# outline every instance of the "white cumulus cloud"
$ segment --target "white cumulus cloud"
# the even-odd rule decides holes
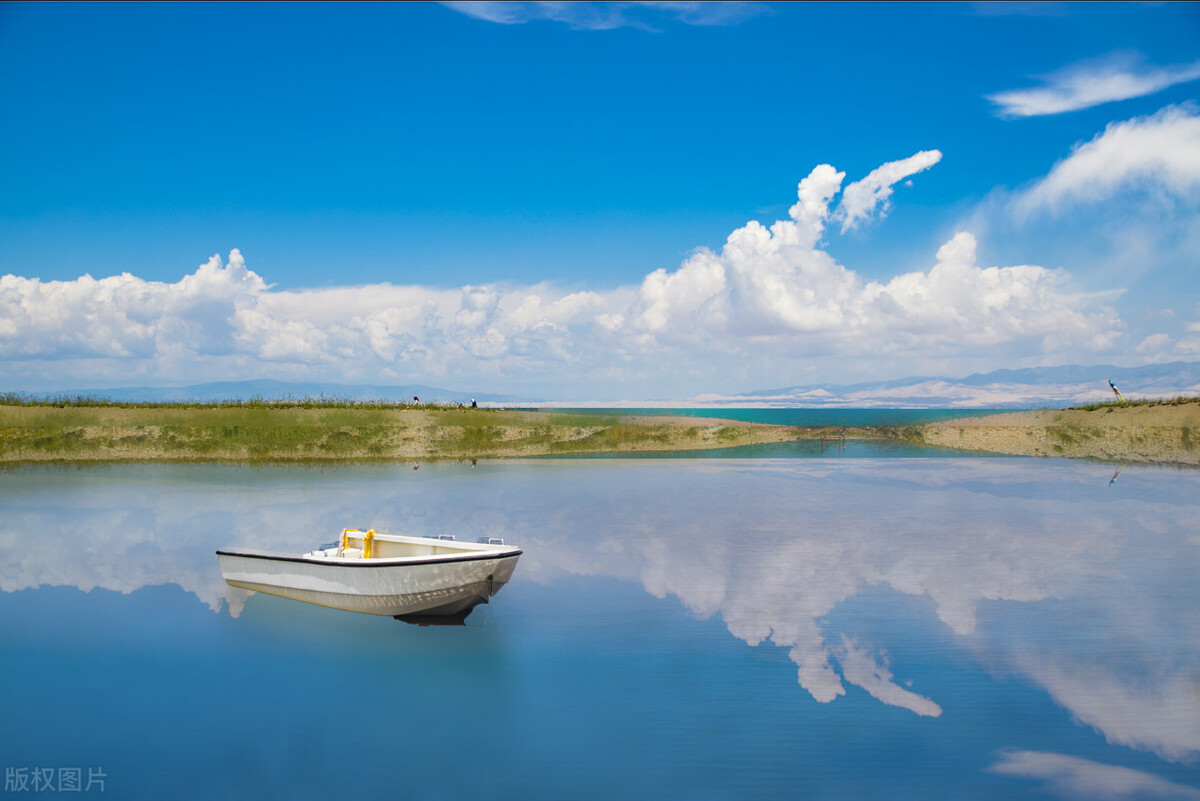
[[[246,268],[239,250],[233,249],[227,266],[216,255],[177,283],[147,282],[128,273],[96,280],[87,274],[73,281],[43,281],[11,275],[0,276],[0,353],[4,358],[37,357],[51,359],[74,357],[146,358],[184,343],[196,353],[227,353],[234,349],[238,315],[267,287],[261,278]]]
[[[886,213],[895,184],[913,175],[928,169],[938,163],[943,155],[938,149],[919,152],[905,159],[885,163],[868,174],[865,178],[846,186],[838,212],[844,232],[853,228],[862,220],[867,219],[878,208],[881,214]]]
[[[1120,54],[1102,59],[1073,65],[1043,77],[1043,87],[1005,91],[986,96],[996,105],[1001,116],[1013,118],[1056,114],[1078,110],[1106,103],[1153,94],[1171,86],[1200,78],[1200,62],[1163,67],[1143,65],[1130,55]]]
[[[642,285],[636,324],[665,342],[729,341],[754,337],[816,345],[844,353],[868,342],[877,350],[898,351],[994,346],[1020,341],[1039,341],[1048,348],[1071,341],[1096,349],[1109,346],[1122,329],[1114,312],[1085,297],[1065,291],[1063,274],[1035,265],[980,267],[976,261],[976,241],[969,232],[959,232],[938,251],[935,264],[927,271],[902,274],[885,283],[868,280],[842,265],[817,245],[829,216],[828,205],[843,175],[822,164],[800,183],[791,216],[768,227],[754,221],[732,232],[720,253],[700,248],[676,272],[656,271]],[[891,173],[891,178],[914,168],[912,163]]]
[[[130,275],[48,282],[14,275],[0,276],[0,364],[29,383],[96,381],[189,381],[271,377],[334,381],[487,383],[504,391],[532,385],[561,399],[567,382],[592,396],[615,380],[643,386],[641,392],[677,393],[679,382],[699,380],[758,361],[764,375],[743,378],[756,384],[770,374],[816,360],[947,359],[1005,358],[1015,352],[1051,359],[1057,354],[1105,350],[1123,335],[1124,325],[1103,297],[1072,291],[1070,275],[1036,265],[987,266],[977,263],[975,236],[962,230],[941,247],[928,268],[873,281],[837,261],[821,243],[829,220],[860,221],[886,202],[892,183],[936,163],[938,151],[928,151],[883,166],[846,188],[840,208],[830,210],[846,174],[822,163],[800,182],[788,218],[766,225],[754,220],[730,233],[720,251],[699,247],[674,270],[655,269],[639,285],[571,292],[552,284],[493,284],[446,288],[385,284],[283,290],[272,287],[234,249],[225,265],[216,255],[175,283],[149,281]]]

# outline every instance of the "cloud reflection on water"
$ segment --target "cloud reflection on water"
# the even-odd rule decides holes
[[[240,546],[298,552],[330,539],[341,527],[368,525],[433,535],[444,531],[502,536],[526,549],[516,579],[569,587],[571,575],[592,575],[637,582],[656,597],[674,596],[697,617],[720,615],[731,634],[753,646],[767,641],[788,649],[801,686],[818,701],[831,702],[854,684],[886,704],[934,717],[942,714],[938,687],[903,687],[904,664],[890,665],[885,642],[866,642],[828,627],[831,612],[871,587],[932,599],[938,617],[987,670],[1026,677],[1113,743],[1151,751],[1166,759],[1189,762],[1200,756],[1200,637],[1196,498],[1200,498],[1200,473],[1132,467],[1113,488],[1104,465],[1022,459],[883,459],[840,462],[797,460],[649,460],[525,461],[466,467],[433,464],[419,474],[383,467],[321,469],[117,466],[79,471],[32,470],[9,473],[0,495],[6,513],[0,524],[0,588],[8,592],[49,584],[130,592],[146,585],[177,583],[216,611],[226,602],[235,615],[243,599],[222,582],[212,550]]]
[[[1115,743],[1150,750],[1167,759],[1189,761],[1200,753],[1200,701],[1195,692],[1200,653],[1195,547],[1197,474],[1144,469],[1139,487],[1112,495],[1103,466],[1027,460],[885,460],[864,464],[800,462],[711,467],[721,480],[708,482],[700,476],[630,480],[618,494],[620,509],[588,508],[586,518],[604,521],[592,543],[548,541],[536,556],[568,571],[637,579],[655,596],[675,595],[698,616],[721,615],[731,633],[752,645],[768,640],[790,650],[802,686],[821,702],[845,693],[844,682],[861,686],[881,701],[927,715],[937,714],[936,687],[924,689],[933,699],[902,690],[885,670],[862,670],[860,651],[830,646],[839,633],[824,631],[821,621],[839,605],[872,585],[934,600],[938,616],[991,670],[1028,676],[1081,720]],[[1021,624],[1009,631],[1002,623],[977,631],[980,603],[1021,602]]]
[[[1164,779],[1146,772],[1108,765],[1077,757],[1053,753],[1026,751],[1009,751],[1002,754],[997,762],[989,768],[990,772],[1015,777],[1040,780],[1049,792],[1064,798],[1086,798],[1095,801],[1121,801],[1125,799],[1187,799],[1191,801],[1200,801],[1200,791]]]

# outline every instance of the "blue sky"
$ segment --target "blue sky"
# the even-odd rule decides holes
[[[995,5],[545,4],[498,5],[5,4],[0,11],[0,381],[17,390],[251,378],[412,383],[578,399],[660,398],[768,387],[1073,363],[1137,364],[1200,357],[1200,110],[1200,4]],[[812,176],[807,216],[790,216],[800,182]]]

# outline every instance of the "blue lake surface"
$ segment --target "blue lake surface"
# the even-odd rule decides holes
[[[73,768],[104,773],[104,796],[113,798],[652,799],[1200,798],[1200,471],[1125,466],[1057,459],[875,456],[856,458],[545,459],[389,466],[277,467],[166,464],[15,468],[0,473],[0,672],[6,692],[0,722],[0,758],[6,771]],[[221,546],[304,552],[348,525],[419,534],[499,535],[525,549],[512,583],[459,627],[422,627],[235,590],[223,584],[214,551]]]

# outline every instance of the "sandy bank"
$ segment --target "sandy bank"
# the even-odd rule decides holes
[[[1117,462],[1143,462],[1200,465],[1200,402],[1175,405],[1115,406],[1091,410],[1042,410],[947,421],[925,425],[921,431],[925,444],[1004,454],[1089,458]]]

